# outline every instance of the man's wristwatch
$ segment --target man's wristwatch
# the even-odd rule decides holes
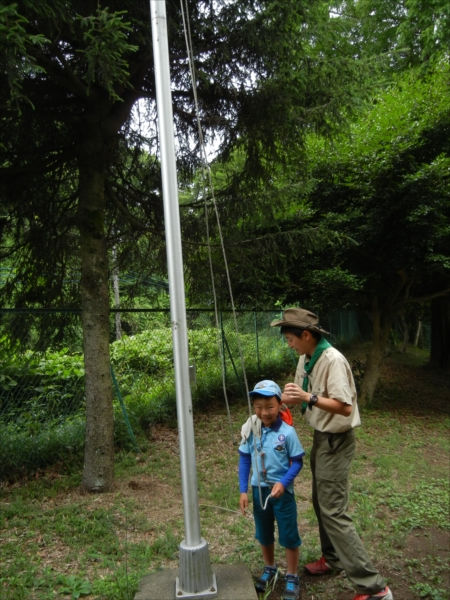
[[[308,403],[308,406],[311,411],[313,407],[318,401],[318,396],[315,394],[311,394],[310,399]]]

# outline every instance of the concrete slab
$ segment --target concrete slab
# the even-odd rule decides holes
[[[257,600],[257,596],[252,577],[249,570],[246,566],[241,564],[235,565],[229,565],[219,564],[211,566],[213,572],[216,576],[218,592],[217,600]],[[139,588],[134,600],[177,600],[183,598],[175,595],[175,582],[178,575],[178,568],[174,569],[167,569],[153,573],[142,578]]]

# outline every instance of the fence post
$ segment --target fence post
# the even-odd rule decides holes
[[[222,311],[220,311],[219,316],[220,328],[221,332],[222,354],[222,369],[223,369],[225,385],[227,385],[227,372],[226,368],[225,351],[225,335],[223,325],[223,316]]]
[[[257,323],[257,314],[255,309],[254,312],[254,324],[255,328],[256,348],[256,353],[257,363],[258,373],[262,372],[261,371],[260,365],[259,348],[258,328]]]
[[[243,397],[243,398],[247,397],[244,389],[242,386],[236,366],[227,340],[224,331],[224,339],[226,348],[236,377],[237,383]]]
[[[110,369],[113,382],[119,402],[120,403],[124,419],[133,447],[137,453],[139,452],[139,448],[136,442],[136,440],[129,420],[128,415],[118,384],[112,365],[110,365]]]

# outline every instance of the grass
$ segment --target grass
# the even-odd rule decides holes
[[[153,427],[149,448],[139,455],[124,453],[117,457],[115,491],[101,495],[83,495],[79,490],[80,474],[48,470],[32,481],[5,486],[0,491],[0,600],[71,600],[79,598],[102,600],[132,600],[142,577],[154,570],[178,566],[178,547],[184,536],[183,510],[179,472],[179,453],[176,427]],[[402,355],[394,355],[385,362],[383,380],[373,408],[363,410],[363,426],[357,430],[357,452],[351,475],[351,510],[358,530],[375,564],[388,579],[398,600],[428,599],[449,600],[449,454],[448,417],[422,400],[434,381],[433,394],[439,407],[448,390],[445,384],[436,387],[436,379],[423,368],[425,358],[412,357],[412,368]],[[255,538],[251,512],[245,517],[238,511],[237,448],[232,443],[224,407],[211,406],[208,412],[196,415],[195,424],[200,513],[202,536],[208,541],[212,564],[244,562],[255,576],[263,565]],[[295,484],[302,546],[300,568],[320,555],[316,518],[311,505],[311,475],[307,461]],[[302,577],[302,600],[342,600],[352,597],[352,586],[343,575],[322,578]],[[247,404],[243,401],[232,406],[234,434],[237,438],[241,423],[247,418]],[[299,411],[294,411],[295,424],[305,449],[311,448],[312,432],[303,424]],[[269,598],[279,600],[283,582],[281,576]],[[285,566],[283,549],[277,547],[276,558],[282,570]],[[418,384],[413,376],[419,371]],[[411,379],[416,383],[412,394]]]

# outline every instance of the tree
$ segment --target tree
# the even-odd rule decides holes
[[[397,72],[414,67],[420,67],[422,71],[433,66],[434,61],[449,49],[450,39],[450,8],[446,0],[432,0],[425,2],[418,0],[403,0],[395,2],[388,0],[337,0],[333,6],[333,13],[347,32],[346,39],[348,51],[360,59],[369,57],[381,61],[388,77]]]
[[[312,176],[316,185],[310,197],[318,219],[355,240],[359,246],[336,252],[331,260],[359,280],[361,286],[352,299],[371,316],[373,323],[373,343],[369,353],[362,387],[361,402],[372,399],[379,373],[379,369],[393,321],[410,303],[428,301],[448,295],[450,291],[449,251],[450,243],[450,202],[449,157],[450,105],[446,88],[450,71],[445,57],[427,77],[420,78],[415,70],[400,77],[395,85],[378,97],[372,110],[353,126],[351,137],[343,139],[333,147],[327,147],[320,141],[312,141]]]
[[[155,119],[155,95],[147,0],[131,0],[125,5],[114,0],[105,4],[92,0],[20,1],[2,8],[2,67],[0,101],[2,124],[0,151],[0,195],[5,216],[1,221],[1,256],[12,268],[9,280],[1,290],[3,301],[16,306],[57,306],[63,303],[81,304],[86,372],[86,443],[83,485],[87,490],[108,490],[112,485],[114,451],[111,384],[109,368],[109,278],[108,249],[118,242],[118,263],[121,269],[132,263],[151,261],[151,275],[165,274],[160,180],[155,127],[145,138],[132,127],[132,110],[139,98],[148,100],[148,123]],[[361,64],[348,61],[341,65],[338,58],[326,60],[325,40],[338,36],[328,14],[328,4],[294,0],[191,1],[188,5],[194,46],[200,111],[206,134],[222,140],[220,154],[224,159],[237,149],[244,154],[243,168],[236,178],[257,181],[270,176],[272,164],[287,158],[287,150],[301,149],[308,130],[330,135],[353,107],[361,77]],[[191,147],[196,126],[179,4],[170,0],[168,6],[175,127],[178,135],[180,178],[189,179],[198,164]],[[9,32],[16,34],[9,46]]]

